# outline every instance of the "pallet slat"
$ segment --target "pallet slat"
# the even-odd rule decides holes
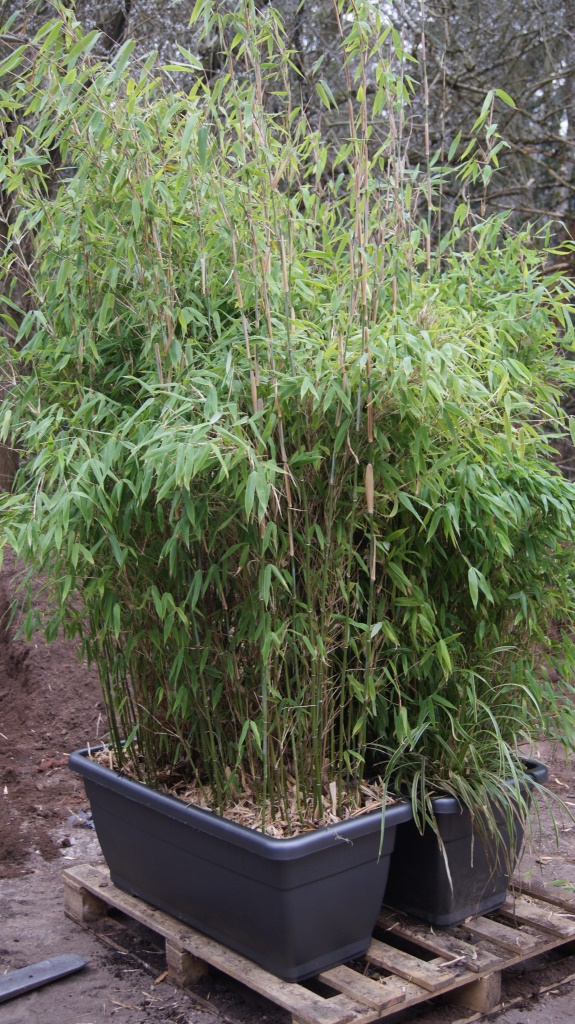
[[[394,985],[387,985],[385,980],[378,982],[344,965],[322,972],[318,977],[319,981],[379,1011],[398,1004],[405,1001],[405,992],[397,989]]]
[[[450,969],[441,970],[441,965],[430,964],[378,940],[373,940],[365,958],[373,964],[388,970],[409,981],[414,983],[432,993],[444,989],[449,982]]]
[[[475,973],[499,969],[501,958],[488,951],[480,949],[463,940],[444,932],[436,933],[428,925],[384,909],[378,919],[378,926],[393,935],[401,937],[448,960],[457,961],[467,969]]]
[[[511,889],[516,892],[522,893],[536,898],[542,901],[559,907],[565,911],[569,911],[575,914],[575,897],[570,893],[559,886],[555,887],[547,884],[541,880],[532,878],[526,879],[518,877],[513,877],[511,884]]]
[[[481,917],[469,919],[456,930],[460,933],[466,933],[474,938],[485,939],[492,943],[513,954],[531,955],[533,950],[540,944],[541,938],[525,932],[520,929],[515,929],[489,918]]]
[[[379,1011],[367,1010],[365,1006],[343,994],[323,1000],[323,1005],[315,1004],[312,1009],[304,1007],[303,1012],[292,1005],[283,1007],[292,1011],[292,1018],[295,1024],[325,1024],[330,1021],[347,1023],[352,1021],[356,1024],[370,1024],[377,1019]],[[269,990],[260,992],[269,999],[275,1001],[274,995]],[[310,994],[307,989],[302,989],[305,993]],[[250,981],[245,983],[251,986]]]
[[[549,904],[532,903],[512,897],[508,897],[499,913],[516,921],[537,926],[543,930],[566,940],[575,937],[575,921],[572,917],[564,917],[549,908]]]

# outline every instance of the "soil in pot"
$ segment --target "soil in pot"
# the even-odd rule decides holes
[[[470,812],[452,796],[439,796],[432,801],[443,849],[434,831],[429,827],[421,834],[412,820],[399,829],[391,863],[384,901],[387,906],[410,914],[436,927],[453,927],[470,916],[492,912],[502,905],[506,897],[509,877],[518,858],[524,838],[524,830],[517,818],[511,836],[501,809],[493,807],[494,815],[499,826],[499,839],[490,841],[474,827]],[[546,767],[537,761],[526,760],[526,766],[531,783],[545,784],[548,775]]]
[[[374,811],[285,840],[268,836],[130,780],[91,760],[83,750],[70,756],[70,767],[83,776],[98,837],[114,884],[164,910],[246,956],[286,980],[299,981],[359,955],[368,948],[384,893],[398,824],[411,819],[411,805],[404,800],[386,807],[383,834],[381,811]]]

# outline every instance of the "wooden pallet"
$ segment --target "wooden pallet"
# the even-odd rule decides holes
[[[492,916],[471,918],[458,928],[437,931],[407,916],[383,909],[378,922],[377,933],[359,968],[344,965],[322,972],[316,979],[334,993],[323,997],[302,984],[284,982],[241,955],[139,899],[114,887],[106,868],[84,865],[64,870],[66,915],[75,921],[86,924],[104,916],[109,908],[115,908],[164,938],[169,977],[181,986],[192,984],[212,966],[244,984],[291,1013],[293,1024],[367,1024],[441,994],[465,1007],[487,1012],[500,1001],[501,970],[575,939],[575,900],[539,883],[516,881],[503,908]]]

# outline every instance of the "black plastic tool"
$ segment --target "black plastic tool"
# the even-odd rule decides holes
[[[12,971],[4,975],[0,975],[0,1003],[4,1002],[51,982],[60,979],[81,969],[85,966],[86,962],[82,957],[74,954],[67,954],[44,960],[24,968]]]

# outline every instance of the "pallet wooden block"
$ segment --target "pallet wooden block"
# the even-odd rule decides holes
[[[177,985],[191,985],[212,966],[239,981],[291,1013],[293,1024],[368,1024],[438,995],[484,1013],[499,1002],[502,969],[575,939],[575,900],[562,901],[557,891],[516,881],[504,908],[495,915],[470,919],[459,927],[436,932],[425,924],[384,908],[378,921],[377,932],[360,968],[345,965],[322,972],[317,979],[334,994],[322,997],[301,984],[282,981],[251,961],[169,915],[114,887],[106,868],[83,865],[63,871],[65,887],[65,912],[71,919],[84,924],[96,921],[114,907],[164,938],[169,976]],[[406,952],[406,942],[416,952]]]

